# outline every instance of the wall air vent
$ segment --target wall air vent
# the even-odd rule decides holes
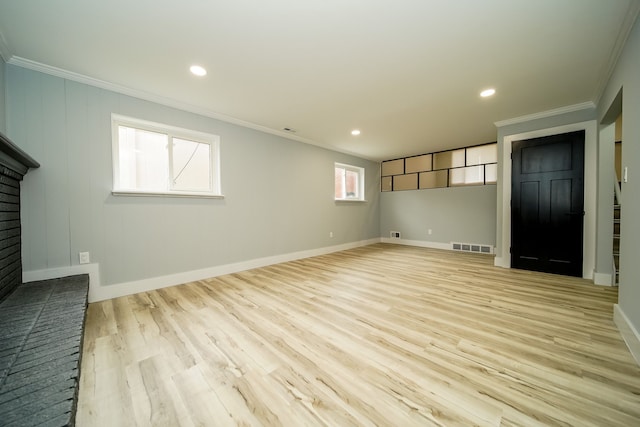
[[[468,243],[452,242],[451,245],[452,250],[458,251],[487,254],[493,254],[493,246],[489,245],[485,245]]]

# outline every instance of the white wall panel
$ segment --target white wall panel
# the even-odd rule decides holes
[[[46,176],[44,188],[44,200],[38,201],[45,206],[46,235],[46,268],[57,267],[70,264],[70,214],[69,199],[71,193],[69,185],[69,175],[71,168],[71,162],[78,162],[77,155],[69,159],[68,152],[69,148],[68,137],[73,131],[67,128],[67,118],[65,104],[65,81],[51,76],[41,76],[40,81],[40,93],[33,96],[39,96],[42,106],[42,122],[40,140],[32,142],[44,145],[43,156],[41,162],[47,161]],[[54,141],[65,141],[59,145]],[[25,117],[29,117],[28,110]]]

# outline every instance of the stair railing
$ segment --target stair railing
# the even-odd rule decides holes
[[[620,185],[617,174],[614,169],[614,187],[616,204],[620,206],[622,205],[622,198]],[[617,275],[618,273],[616,267],[615,258],[614,256],[613,263],[613,286],[617,285]]]

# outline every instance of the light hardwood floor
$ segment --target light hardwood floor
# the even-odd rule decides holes
[[[380,244],[272,266],[93,304],[88,309],[77,420],[77,426],[430,426],[534,426],[545,425],[604,426],[640,426],[640,371],[612,322],[612,307],[617,299],[617,289],[593,286],[586,280],[493,267],[492,257],[395,245]]]

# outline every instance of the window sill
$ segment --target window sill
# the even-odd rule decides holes
[[[335,199],[333,200],[337,203],[366,203],[367,201],[368,200],[360,199]]]
[[[117,196],[123,196],[127,197],[131,196],[136,197],[158,197],[181,198],[194,198],[217,199],[223,199],[225,195],[219,195],[203,193],[193,192],[170,192],[172,193],[160,192],[134,191],[130,190],[120,190],[116,191],[112,191],[112,195]]]

